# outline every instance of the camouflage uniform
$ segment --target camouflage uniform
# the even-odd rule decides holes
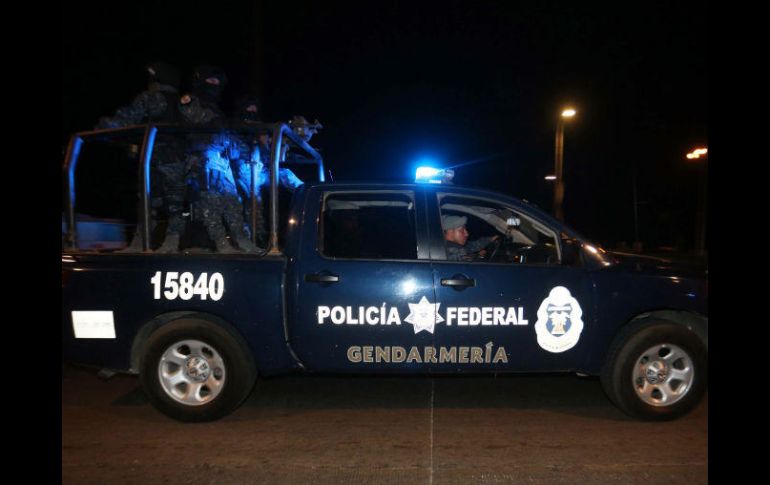
[[[158,171],[161,175],[164,204],[168,218],[168,224],[164,240],[158,251],[163,252],[176,252],[179,248],[179,240],[185,228],[185,222],[183,215],[186,191],[186,163],[182,155],[183,144],[176,137],[170,136],[168,142],[163,142],[163,137],[159,136],[158,140],[161,144],[156,147],[154,158],[159,157]]]
[[[117,110],[114,116],[100,118],[95,129],[119,128],[136,124],[159,122],[164,123],[173,123],[180,120],[178,87],[179,83],[179,75],[175,68],[159,60],[146,66],[149,77],[148,88],[133,99],[131,104]],[[156,141],[151,162],[150,172],[152,195],[151,207],[153,211],[151,233],[155,229],[157,222],[156,211],[161,207],[165,209],[168,220],[166,241],[173,240],[175,236],[178,245],[178,236],[184,225],[182,217],[183,189],[180,196],[179,187],[184,185],[183,167],[184,163],[180,157],[180,147],[178,141],[171,137],[165,137],[161,135]],[[123,251],[130,252],[142,251],[141,239],[143,231],[143,222],[139,220],[131,244]],[[137,213],[142,211],[140,202]]]
[[[179,120],[178,106],[179,98],[178,89],[180,82],[178,71],[172,66],[162,61],[157,61],[145,66],[149,78],[147,89],[135,97],[131,104],[118,109],[113,117],[103,117],[99,119],[96,129],[118,128],[136,124],[156,122],[175,122]]]
[[[242,209],[242,202],[239,196],[230,162],[231,158],[237,158],[235,143],[232,136],[226,133],[221,133],[212,137],[210,144],[204,153],[205,164],[204,169],[206,184],[200,195],[199,210],[210,238],[216,243],[219,252],[231,252],[232,248],[227,240],[224,222],[232,237],[242,250],[254,251],[258,249],[252,244],[244,230],[244,221]]]
[[[463,246],[451,241],[445,241],[446,245],[446,250],[447,260],[452,261],[476,261],[480,260],[479,252],[487,246],[493,241],[494,237],[484,237],[472,242],[468,242]]]
[[[252,206],[251,197],[253,191],[257,209],[253,212],[256,216],[255,237],[258,245],[263,246],[267,240],[267,234],[262,207],[261,188],[267,180],[267,173],[258,141],[249,143],[244,140],[245,136],[241,136],[237,140],[238,147],[237,154],[232,160],[232,167],[235,177],[238,193],[243,203],[243,212],[247,231],[249,231],[252,220]],[[254,186],[252,191],[252,170],[254,170],[255,178],[253,182]]]
[[[236,252],[227,239],[227,230],[241,250],[254,251],[258,249],[249,239],[245,231],[242,208],[230,161],[241,156],[236,138],[222,129],[214,135],[198,134],[191,136],[191,148],[188,158],[188,164],[199,181],[200,193],[196,211],[202,219],[208,235],[214,242],[219,252]],[[204,66],[196,68],[193,93],[183,97],[181,111],[186,122],[195,125],[215,125],[223,121],[223,115],[218,106],[219,91],[225,79],[223,73],[215,68]],[[216,77],[223,81],[215,88],[204,84],[207,77]]]
[[[129,105],[118,109],[113,116],[100,118],[95,129],[118,128],[142,123],[176,121],[170,118],[174,117],[179,97],[177,89],[171,86],[157,83],[151,83],[147,90],[137,95]]]
[[[255,231],[258,244],[263,245],[267,243],[268,236],[265,224],[262,207],[262,189],[269,186],[270,147],[266,143],[262,143],[258,140],[249,140],[245,135],[238,138],[239,156],[233,158],[233,169],[239,194],[244,204],[244,213],[247,224],[247,231],[250,226],[252,217],[252,207],[251,200],[253,191],[256,204],[256,224]],[[238,101],[237,106],[238,118],[235,122],[247,124],[260,122],[259,113],[259,101],[255,95],[246,95]],[[279,169],[279,184],[292,192],[303,183],[295,174],[288,169]],[[254,170],[254,188],[252,191],[252,170]],[[262,131],[257,135],[270,135],[270,133]]]
[[[267,242],[267,233],[262,208],[262,193],[263,189],[269,190],[270,184],[269,164],[270,160],[270,148],[257,142],[253,145],[240,140],[241,156],[233,159],[233,170],[235,174],[239,193],[244,203],[244,211],[247,224],[251,224],[251,197],[252,169],[255,173],[254,186],[254,194],[256,201],[256,241],[263,243]],[[278,177],[278,184],[292,192],[304,183],[291,170],[280,167]]]

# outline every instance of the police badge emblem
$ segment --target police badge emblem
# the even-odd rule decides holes
[[[413,325],[415,334],[425,329],[433,335],[435,324],[444,321],[443,317],[437,313],[441,303],[431,304],[424,295],[417,305],[409,302],[410,314],[403,320]]]
[[[582,321],[582,310],[577,300],[572,296],[567,288],[560,286],[553,288],[541,304],[537,313],[538,318],[535,327],[538,343],[542,348],[550,352],[559,353],[570,349],[577,344],[584,325]]]

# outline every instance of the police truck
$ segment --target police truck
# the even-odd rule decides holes
[[[703,397],[707,383],[708,320],[707,273],[658,258],[618,258],[530,203],[504,194],[447,183],[450,172],[424,168],[413,183],[328,182],[320,153],[286,124],[276,123],[245,128],[246,136],[260,128],[273,134],[267,182],[259,209],[264,211],[269,236],[258,252],[219,253],[187,236],[177,253],[158,253],[153,218],[163,216],[153,209],[152,156],[164,136],[190,136],[177,126],[151,125],[77,133],[72,137],[63,165],[67,230],[62,246],[62,345],[65,360],[117,372],[136,373],[149,400],[160,412],[180,421],[211,421],[232,413],[252,391],[257,378],[290,373],[393,375],[483,374],[566,372],[599,377],[609,399],[628,415],[645,420],[670,420],[692,410]],[[141,229],[142,245],[135,252],[108,247],[79,247],[75,214],[84,203],[90,213],[105,205],[107,197],[121,198]],[[443,220],[461,218],[471,239],[490,238],[488,247],[459,259],[448,257]],[[304,169],[302,186],[290,194],[281,193],[278,170],[292,162]],[[111,188],[107,172],[121,167],[125,188]],[[104,188],[97,199],[83,192],[89,183]],[[188,227],[201,225],[190,203]],[[129,154],[121,163],[114,154]]]

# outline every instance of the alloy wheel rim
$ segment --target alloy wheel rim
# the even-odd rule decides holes
[[[177,402],[189,406],[198,406],[211,402],[221,393],[225,383],[226,371],[223,359],[217,350],[207,343],[199,340],[187,339],[172,344],[163,352],[158,365],[158,375],[161,386],[166,394]]]
[[[637,396],[646,404],[657,407],[663,407],[672,405],[684,398],[689,392],[692,386],[695,372],[692,360],[688,353],[679,346],[667,343],[663,343],[651,347],[646,350],[637,358],[632,374],[632,382]]]

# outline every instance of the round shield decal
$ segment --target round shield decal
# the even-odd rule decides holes
[[[576,345],[583,329],[582,310],[577,300],[572,296],[567,288],[560,286],[553,288],[541,304],[537,313],[538,318],[535,327],[538,343],[543,349],[553,353],[559,353],[570,349]]]

